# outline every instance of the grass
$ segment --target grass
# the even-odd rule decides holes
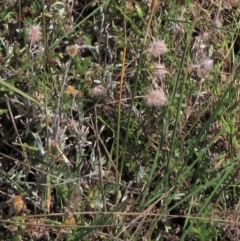
[[[5,1],[0,7],[1,30],[0,37],[0,155],[1,170],[0,183],[0,221],[1,240],[156,240],[164,241],[173,240],[239,240],[239,115],[239,50],[238,19],[239,1],[222,0],[216,1],[160,1],[156,0],[126,1],[105,0],[101,1]],[[160,47],[169,49],[158,54],[158,47],[151,53],[151,46],[156,40],[164,41]]]

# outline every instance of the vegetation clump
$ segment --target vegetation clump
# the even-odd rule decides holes
[[[71,1],[3,0],[0,5],[0,190],[0,240],[7,240],[150,240],[168,241],[177,240],[239,240],[239,152],[240,148],[239,139],[239,18],[240,2],[235,0],[199,1],[119,0]]]

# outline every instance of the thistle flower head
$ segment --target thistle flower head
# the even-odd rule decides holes
[[[155,74],[158,79],[161,80],[165,78],[168,73],[169,75],[169,73],[163,64],[156,64],[155,67]]]
[[[42,35],[41,29],[40,25],[36,24],[32,25],[30,25],[27,30],[28,30],[28,41],[32,44],[34,44],[40,40]]]
[[[157,39],[153,38],[153,41],[148,49],[148,51],[150,55],[151,56],[156,57],[161,56],[161,55],[166,53],[168,50],[164,40],[161,40],[161,41]]]
[[[149,90],[146,95],[145,98],[146,104],[151,107],[159,107],[165,104],[167,99],[165,94],[163,90],[164,89],[160,89],[156,90]]]
[[[16,212],[18,215],[23,209],[25,204],[24,201],[21,196],[15,195],[7,202],[12,205],[13,210],[9,211],[12,212]]]
[[[79,91],[77,89],[76,90],[74,86],[70,85],[68,85],[65,92],[67,93],[65,94],[76,96],[78,93],[79,95]]]
[[[73,56],[77,55],[78,51],[78,46],[76,45],[70,45],[72,46],[68,46],[66,50],[67,54],[71,57],[75,57]]]

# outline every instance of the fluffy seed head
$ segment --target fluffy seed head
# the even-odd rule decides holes
[[[232,9],[232,6],[233,8],[236,4],[237,6],[238,0],[224,0],[222,4],[223,8],[228,9]]]
[[[41,29],[40,25],[36,24],[38,25],[34,24],[36,25],[30,25],[28,28],[28,41],[32,44],[34,44],[40,40],[42,35]]]
[[[150,46],[148,50],[148,51],[150,55],[151,56],[156,57],[161,56],[161,55],[166,53],[168,50],[164,40],[161,40],[161,41],[157,39],[153,38],[153,41]]]
[[[165,94],[163,90],[161,89],[157,89],[159,90],[150,90],[148,91],[146,97],[145,95],[146,104],[151,107],[157,107],[161,106],[165,104],[167,99]]]
[[[213,65],[213,60],[206,58],[208,59],[203,59],[200,64],[200,68],[203,69],[208,70],[212,69]]]
[[[171,21],[170,29],[172,30],[174,38],[179,38],[179,35],[184,35],[185,33],[184,25],[182,23],[172,22]]]
[[[97,98],[101,97],[106,93],[106,89],[101,85],[99,85],[95,86],[92,90],[92,93],[95,98]]]
[[[6,4],[9,5],[13,5],[18,1],[16,0],[6,0]]]
[[[198,77],[203,78],[205,77],[212,68],[213,66],[213,60],[207,58],[202,60],[201,61],[195,68],[198,76]]]
[[[170,73],[166,70],[166,69],[164,65],[160,64],[156,64],[155,67],[155,73],[156,77],[160,80],[163,80],[166,76],[166,75]]]
[[[229,3],[233,6],[235,6],[237,4],[239,0],[229,0]]]
[[[215,21],[213,22],[217,28],[221,28],[222,26],[222,21],[219,19],[215,19],[217,20],[213,20]]]

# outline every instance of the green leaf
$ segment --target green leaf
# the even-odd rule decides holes
[[[30,151],[36,151],[34,152],[39,151],[37,147],[31,146],[30,147],[27,143],[23,143],[23,145],[22,145],[24,148]],[[12,144],[16,146],[21,146],[19,143],[17,143],[13,142]]]
[[[7,113],[8,110],[6,109],[0,109],[0,115],[2,115],[6,113]]]
[[[141,18],[143,18],[143,14],[142,10],[138,4],[136,4],[136,7],[135,5],[137,12],[138,16]]]
[[[21,95],[30,100],[39,106],[41,106],[41,104],[35,99],[19,89],[12,85],[6,81],[2,79],[0,79],[0,84],[1,84],[13,91]]]

